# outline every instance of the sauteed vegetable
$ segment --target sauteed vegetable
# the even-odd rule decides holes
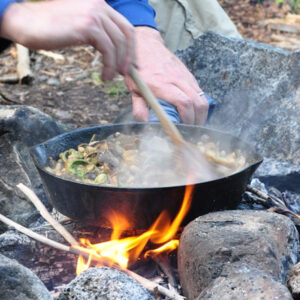
[[[46,169],[51,172],[66,179],[70,179],[89,184],[101,185],[119,187],[153,187],[177,185],[182,185],[186,184],[187,172],[186,166],[182,165],[174,154],[174,149],[172,143],[166,138],[153,133],[147,136],[136,134],[127,135],[117,132],[102,140],[96,140],[96,136],[92,137],[89,143],[85,143],[78,145],[77,149],[70,149],[60,154],[57,160],[51,159],[50,164]],[[201,153],[211,162],[219,173],[220,177],[231,174],[245,167],[246,161],[242,153],[238,150],[227,152],[221,149],[219,143],[212,142],[208,136],[203,135],[200,140],[196,145]],[[202,177],[200,181],[204,181]]]

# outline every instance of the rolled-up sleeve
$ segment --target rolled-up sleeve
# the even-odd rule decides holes
[[[113,8],[125,17],[126,17],[131,24],[135,26],[148,26],[157,29],[155,21],[155,12],[153,8],[149,4],[147,0],[107,0],[106,2]]]

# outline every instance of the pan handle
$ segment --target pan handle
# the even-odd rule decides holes
[[[175,123],[182,123],[180,116],[176,107],[173,105],[161,99],[158,99],[158,100],[162,107],[168,115],[172,122]],[[216,105],[215,101],[210,97],[206,94],[205,95],[207,100],[209,104],[209,106],[207,119],[208,121],[213,112]],[[151,109],[150,111],[149,122],[157,122],[159,121],[155,114],[153,110]]]

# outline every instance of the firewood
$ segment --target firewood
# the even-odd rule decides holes
[[[299,47],[300,45],[300,39],[287,36],[276,34],[272,34],[271,37],[272,39],[277,41],[285,43],[283,42],[285,42],[289,44],[291,44]]]
[[[299,220],[300,220],[300,215],[297,214],[292,211],[286,206],[285,202],[280,199],[279,198],[269,194],[267,194],[255,188],[250,185],[247,185],[246,191],[251,193],[257,196],[259,200],[257,201],[261,204],[267,207],[271,207],[268,211],[279,212],[277,213],[287,214]]]
[[[163,272],[167,277],[169,285],[169,289],[173,291],[177,291],[176,288],[177,285],[176,282],[173,272],[172,267],[170,264],[169,259],[167,254],[163,253],[162,253],[158,255],[157,255],[152,258],[159,266]]]
[[[17,71],[20,83],[24,84],[28,84],[31,83],[34,78],[31,70],[30,67],[29,49],[21,45],[17,44],[16,45],[18,55],[17,56],[18,58]]]
[[[79,244],[73,236],[58,222],[53,218],[41,201],[34,192],[23,184],[19,183],[17,186],[27,197],[35,206],[43,218],[49,222],[57,232],[61,234],[65,239],[67,241],[72,245],[76,245],[79,246]]]
[[[287,24],[283,23],[270,23],[269,25],[271,29],[276,30],[283,31],[281,32],[296,33],[300,33],[300,25]]]
[[[259,25],[264,26],[268,25],[271,29],[276,30],[278,30],[283,32],[296,33],[300,33],[300,22],[298,18],[293,15],[288,15],[288,17],[284,18],[277,18],[267,19],[260,22],[259,21]]]

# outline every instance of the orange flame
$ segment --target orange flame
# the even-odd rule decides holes
[[[122,231],[129,227],[129,222],[125,217],[115,212],[111,212],[109,219],[112,225],[113,231],[111,235],[111,239],[112,240],[96,244],[91,244],[89,240],[85,239],[80,239],[81,244],[86,247],[86,252],[90,254],[89,258],[86,262],[83,257],[79,255],[76,271],[77,275],[86,270],[90,265],[92,260],[92,256],[103,257],[103,265],[107,265],[109,261],[109,265],[117,264],[122,268],[127,268],[130,261],[133,261],[137,259],[149,241],[155,244],[159,245],[159,247],[153,250],[149,250],[145,253],[145,257],[156,255],[162,252],[169,252],[177,248],[179,244],[179,240],[172,240],[185,216],[189,210],[191,203],[193,190],[193,186],[189,184],[186,188],[184,198],[180,209],[174,220],[171,222],[169,215],[166,211],[163,211],[156,220],[149,230],[138,236],[133,236],[120,239]],[[75,248],[82,249],[81,247],[72,246]],[[98,262],[97,267],[102,265]]]

